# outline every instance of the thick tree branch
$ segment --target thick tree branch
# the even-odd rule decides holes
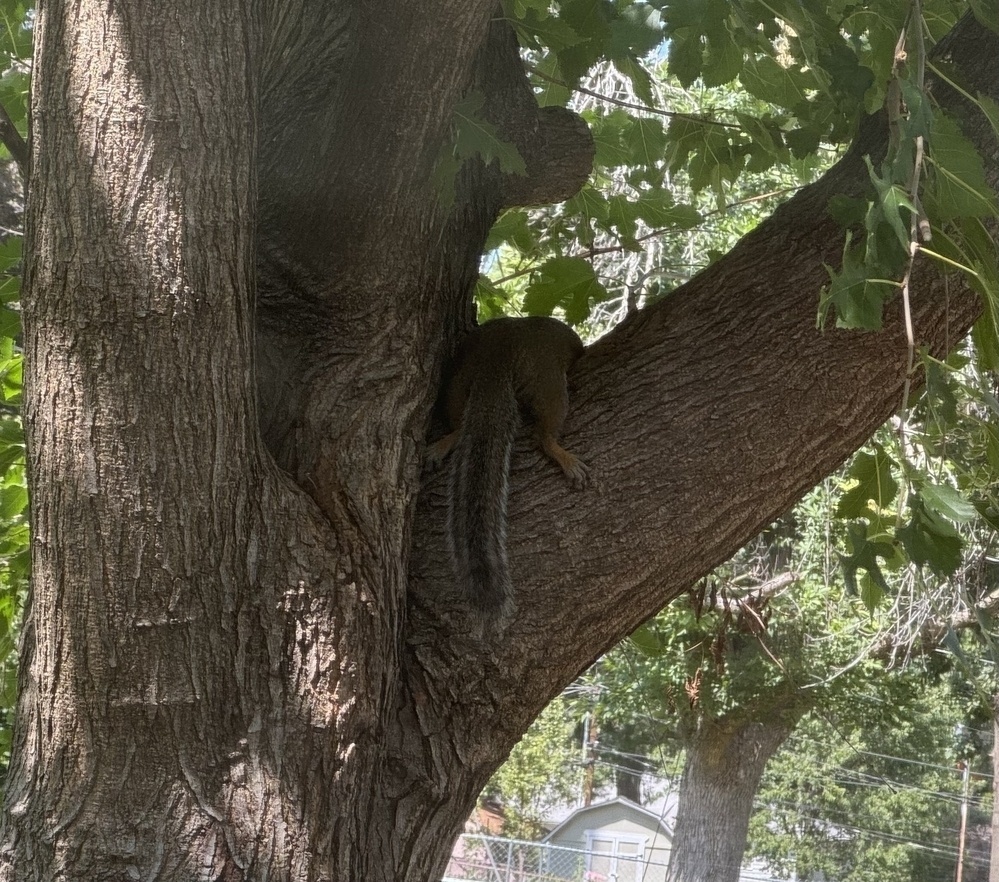
[[[510,737],[583,667],[723,560],[855,451],[898,406],[905,378],[906,344],[900,308],[889,309],[881,333],[816,330],[818,292],[827,279],[823,264],[837,264],[843,235],[825,211],[832,195],[862,193],[868,177],[862,156],[883,154],[887,134],[884,120],[867,119],[851,152],[818,183],[798,194],[721,260],[663,302],[633,317],[591,348],[576,368],[566,443],[586,459],[599,481],[596,487],[577,495],[526,445],[517,449],[512,470],[509,541],[519,617],[502,640],[484,647],[467,638],[468,618],[451,582],[441,540],[442,507],[440,482],[429,484],[415,534],[420,557],[413,567],[414,650],[421,663],[454,690],[456,666],[467,688],[490,698],[468,717],[472,735],[500,706]],[[920,260],[913,275],[913,311],[918,343],[940,356],[960,340],[980,312],[980,302],[956,279],[945,278],[937,266]],[[962,50],[954,59],[972,89],[999,98],[999,38],[969,18],[960,24],[954,41]],[[966,133],[986,157],[993,184],[999,170],[993,136],[987,123],[965,104]],[[448,648],[432,653],[421,647],[444,632]]]

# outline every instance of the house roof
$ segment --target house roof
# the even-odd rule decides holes
[[[652,822],[665,836],[672,840],[673,832],[667,825],[661,816],[624,797],[618,797],[614,799],[591,803],[590,805],[579,808],[572,812],[544,837],[542,841],[547,842],[561,830],[585,814],[597,812],[611,806],[620,806],[628,813]]]

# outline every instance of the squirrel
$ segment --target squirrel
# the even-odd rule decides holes
[[[583,343],[573,330],[552,317],[498,318],[477,327],[460,344],[443,399],[450,432],[430,446],[429,461],[438,465],[453,450],[448,511],[448,544],[458,584],[468,591],[469,602],[488,620],[496,620],[508,612],[513,601],[506,547],[506,512],[510,455],[522,409],[533,418],[540,448],[560,466],[573,489],[582,489],[590,479],[587,467],[556,440],[568,408],[566,372],[583,352]]]

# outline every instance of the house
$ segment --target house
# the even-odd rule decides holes
[[[479,801],[465,825],[465,833],[479,833],[494,836],[501,836],[506,820],[504,808],[500,800],[493,796],[487,796]]]
[[[555,847],[577,849],[585,854],[584,879],[592,882],[664,882],[672,841],[672,833],[661,816],[623,797],[576,809],[544,838],[545,843]],[[580,878],[574,875],[558,873],[563,878]]]

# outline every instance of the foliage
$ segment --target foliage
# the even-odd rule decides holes
[[[540,824],[552,808],[570,803],[579,792],[581,776],[578,766],[578,744],[572,740],[575,723],[565,699],[558,698],[546,708],[515,747],[506,762],[495,774],[483,792],[500,798],[505,813],[504,834],[513,838],[534,839],[544,830]]]
[[[872,610],[884,600],[889,588],[890,575],[914,564],[919,581],[958,578],[969,551],[985,549],[995,543],[994,531],[999,525],[999,499],[995,492],[994,469],[999,463],[999,409],[993,389],[993,372],[984,368],[975,346],[969,344],[942,362],[923,357],[927,388],[893,424],[882,429],[866,450],[855,456],[846,474],[845,491],[836,508],[836,516],[847,523],[848,541],[842,559],[848,588]],[[988,586],[977,584],[973,600],[982,595]]]
[[[966,669],[980,657],[967,648],[959,677],[950,676],[942,656],[888,671],[883,628],[895,628],[898,639],[911,638],[894,621],[913,616],[913,608],[879,606],[871,611],[846,588],[846,577],[833,552],[837,532],[846,528],[832,519],[834,509],[873,500],[890,482],[878,479],[878,446],[852,469],[858,492],[837,493],[834,478],[808,495],[797,508],[715,573],[700,595],[672,605],[604,658],[585,676],[586,690],[578,690],[577,714],[587,708],[602,719],[601,746],[605,755],[644,754],[652,760],[647,767],[674,777],[679,767],[678,750],[695,746],[705,720],[764,721],[790,709],[805,719],[776,763],[759,798],[751,851],[786,872],[825,871],[827,878],[892,880],[952,878],[954,849],[939,831],[954,825],[959,777],[952,771],[956,758],[973,757],[984,766],[990,744],[979,744],[976,752],[956,737],[960,726],[988,727],[987,697],[974,689]],[[747,586],[764,583],[779,571],[793,571],[799,578],[790,588],[778,590],[765,606],[750,603],[739,616],[719,610],[754,595]],[[901,582],[912,579],[914,567],[886,572],[893,594],[905,595]],[[941,582],[937,597],[953,611],[954,581]],[[961,592],[976,597],[972,574],[965,572]],[[988,572],[981,582],[995,585]]]
[[[817,307],[845,328],[877,328],[886,299],[904,288],[913,247],[929,248],[916,234],[927,215],[932,221],[933,257],[969,269],[988,307],[999,289],[981,219],[997,211],[978,156],[922,89],[928,50],[965,8],[962,3],[794,4],[671,2],[597,4],[581,0],[556,4],[511,0],[504,7],[527,49],[537,92],[542,103],[565,103],[579,84],[586,83],[573,102],[590,124],[596,143],[595,177],[576,197],[556,209],[507,211],[494,228],[479,300],[482,312],[560,313],[571,323],[587,321],[596,333],[639,305],[667,294],[744,234],[775,201],[813,178],[852,138],[861,114],[887,107],[893,134],[890,154],[877,164],[868,158],[869,190],[863,197],[834,199],[829,212],[844,227],[844,255]],[[811,494],[797,511],[715,576],[713,587],[760,584],[776,571],[763,558],[784,554],[783,565],[802,576],[793,591],[771,600],[768,630],[676,603],[588,673],[576,713],[592,710],[600,720],[602,747],[622,756],[670,752],[691,736],[701,715],[766,715],[768,707],[791,700],[852,708],[856,690],[890,690],[892,682],[876,660],[853,664],[891,613],[882,606],[903,584],[954,575],[963,561],[967,531],[999,510],[990,500],[987,475],[999,462],[992,398],[981,382],[996,337],[986,321],[978,350],[952,355],[945,364],[923,358],[928,390],[909,402],[898,422],[856,457],[842,477]],[[941,457],[964,434],[977,438],[979,479],[967,479],[967,466]],[[897,46],[908,49],[908,64],[898,64]],[[843,668],[849,672],[824,681],[825,673]]]
[[[601,685],[615,695],[622,688],[628,697],[622,705],[633,704],[636,689],[642,689],[640,700],[656,718],[677,718],[675,736],[682,742],[693,736],[702,717],[718,718],[729,715],[756,720],[789,702],[828,705],[842,699],[849,705],[856,687],[880,676],[880,663],[852,665],[869,644],[879,622],[864,615],[856,600],[845,589],[842,575],[831,559],[835,533],[829,522],[836,497],[833,480],[815,489],[794,511],[755,540],[701,585],[697,594],[671,605],[600,663]],[[794,573],[794,580],[763,597],[752,589],[782,573]],[[829,672],[849,668],[845,675],[829,678]]]
[[[968,713],[948,680],[921,666],[893,675],[893,695],[858,692],[850,719],[835,710],[817,711],[804,720],[783,750],[771,762],[763,780],[751,829],[751,849],[785,874],[809,879],[812,872],[845,882],[889,882],[893,880],[952,880],[954,873],[961,778],[955,762],[964,755],[957,735]]]
[[[641,252],[655,239],[677,237],[701,223],[707,209],[699,194],[708,194],[719,212],[758,177],[793,168],[807,177],[821,157],[851,141],[861,115],[887,107],[892,136],[892,150],[877,166],[869,159],[870,188],[866,197],[837,199],[829,208],[847,232],[842,268],[833,271],[820,309],[846,327],[879,327],[884,301],[900,286],[909,259],[915,221],[931,223],[943,250],[928,252],[969,270],[990,303],[999,289],[988,250],[979,248],[982,218],[996,214],[995,198],[986,187],[980,158],[923,90],[929,49],[968,6],[955,0],[883,0],[876,4],[721,3],[698,0],[598,3],[593,0],[506,0],[504,10],[526,48],[538,98],[544,104],[567,104],[577,89],[602,100],[574,99],[592,129],[596,144],[594,180],[537,228],[529,224],[527,211],[517,208],[501,221],[500,234],[530,293],[539,285],[544,289],[525,303],[527,311],[549,313],[560,307],[576,323],[602,302],[624,293],[596,283],[581,287],[568,281],[580,269],[565,257],[592,257],[605,251]],[[644,293],[655,296],[669,267],[661,265],[638,282]],[[603,94],[591,87],[609,69],[617,73]],[[927,183],[921,194],[914,189],[925,164]],[[485,144],[483,158],[503,157],[493,145]],[[969,95],[997,120],[999,116],[985,100]],[[983,19],[995,16],[981,4],[972,5]],[[682,178],[689,192],[678,196],[676,178]]]
[[[33,33],[33,4],[3,0],[0,4],[0,103],[23,137],[27,132],[27,106],[30,64]],[[3,147],[3,154],[8,152]]]
[[[0,230],[0,772],[7,768],[11,741],[10,721],[16,696],[16,653],[21,611],[26,593],[30,562],[27,486],[25,472],[24,442],[20,416],[22,376],[22,356],[19,344],[21,331],[19,315],[21,240],[19,230]],[[0,6],[0,103],[22,135],[26,136],[28,75],[31,46],[30,7],[22,3],[2,2]],[[8,152],[3,148],[0,161],[11,165]],[[11,193],[2,193],[3,198],[10,199]]]

